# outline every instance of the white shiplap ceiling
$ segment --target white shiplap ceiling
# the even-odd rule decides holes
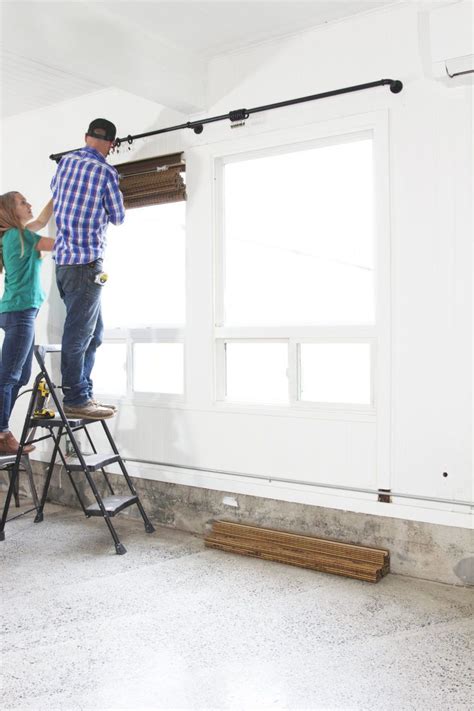
[[[142,27],[152,28],[156,37],[178,49],[185,49],[201,57],[209,59],[214,55],[239,49],[266,40],[389,5],[396,4],[397,0],[292,0],[249,0],[245,1],[229,0],[199,1],[176,0],[172,2],[132,2],[104,3],[104,8],[131,25],[138,24]]]
[[[40,61],[19,55],[2,48],[0,52],[1,74],[2,109],[3,116],[13,115],[38,108],[47,105],[58,103],[66,99],[85,94],[101,89],[102,84],[75,76],[66,70],[50,66]]]
[[[1,54],[2,112],[3,117],[50,105],[107,87],[117,87],[187,113],[202,109],[205,104],[205,83],[207,62],[215,55],[244,48],[257,43],[351,16],[398,4],[402,0],[261,0],[245,1],[219,0],[202,2],[198,0],[89,2],[60,1],[54,2],[16,2],[0,3],[2,50]]]

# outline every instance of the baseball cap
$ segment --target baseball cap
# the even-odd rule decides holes
[[[87,135],[100,139],[107,141],[114,141],[116,137],[116,126],[111,122],[102,118],[98,118],[91,121],[87,131]]]

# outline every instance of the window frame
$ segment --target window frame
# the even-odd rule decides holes
[[[211,151],[214,189],[213,193],[214,223],[213,243],[214,261],[214,408],[224,411],[311,416],[319,418],[377,422],[379,456],[385,472],[389,448],[391,393],[391,372],[390,355],[391,333],[390,292],[390,204],[388,110],[382,110],[275,131],[271,133],[246,136],[238,145],[227,143],[216,146]],[[224,210],[224,191],[223,174],[225,165],[232,162],[359,140],[368,137],[373,140],[375,249],[374,289],[375,315],[374,324],[356,324],[336,326],[241,327],[225,326],[224,321],[225,257]],[[222,344],[231,339],[287,339],[289,343],[289,382],[293,392],[299,392],[298,342],[362,341],[371,343],[371,405],[306,402],[291,396],[288,405],[243,404],[228,401],[222,396],[225,391],[225,353]]]

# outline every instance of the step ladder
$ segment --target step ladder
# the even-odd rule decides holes
[[[138,507],[147,533],[153,533],[155,529],[148,518],[105,420],[96,420],[73,418],[68,418],[65,414],[56,392],[58,388],[53,383],[46,367],[45,358],[48,353],[61,353],[61,346],[56,345],[34,346],[34,355],[40,370],[35,380],[20,441],[20,447],[14,463],[0,525],[0,541],[6,537],[4,531],[11,499],[16,487],[19,474],[23,448],[27,444],[31,444],[50,439],[54,442],[53,452],[47,469],[44,488],[36,509],[35,523],[41,522],[55,463],[59,457],[71,482],[72,486],[86,517],[99,516],[103,517],[115,544],[116,553],[121,555],[126,553],[126,549],[120,541],[111,519],[126,508],[133,505]],[[116,495],[105,467],[113,463],[118,463],[129,490],[129,494],[125,496]],[[55,411],[45,416],[44,411],[38,415],[36,406],[41,381],[45,382],[55,406]],[[96,451],[89,429],[93,426],[101,426],[112,450],[110,454],[101,454]],[[88,504],[80,490],[81,479],[85,479],[95,499],[94,503]],[[93,454],[83,454],[76,436],[80,432],[84,432]],[[101,473],[109,495],[102,498],[93,475],[97,472]],[[66,453],[66,435],[73,452],[73,457]],[[48,431],[46,435],[36,436],[37,429]]]

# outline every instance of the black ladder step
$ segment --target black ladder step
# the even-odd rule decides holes
[[[8,466],[9,465],[15,464],[16,460],[16,455],[14,454],[12,455],[0,455],[0,469],[2,469]]]
[[[110,516],[114,516],[125,508],[138,502],[138,496],[119,496],[115,495],[102,498],[102,502],[107,512]],[[86,516],[102,516],[102,512],[97,502],[85,508]]]
[[[31,426],[40,427],[65,427],[65,421],[60,417],[49,418],[37,417],[31,417]],[[76,427],[85,424],[89,424],[95,421],[78,418],[67,418],[67,421],[71,427]]]
[[[102,468],[108,464],[120,461],[120,455],[112,453],[106,455],[98,453],[96,454],[82,455],[88,471],[94,471]],[[74,457],[66,459],[67,468],[71,471],[84,470],[79,458]]]

